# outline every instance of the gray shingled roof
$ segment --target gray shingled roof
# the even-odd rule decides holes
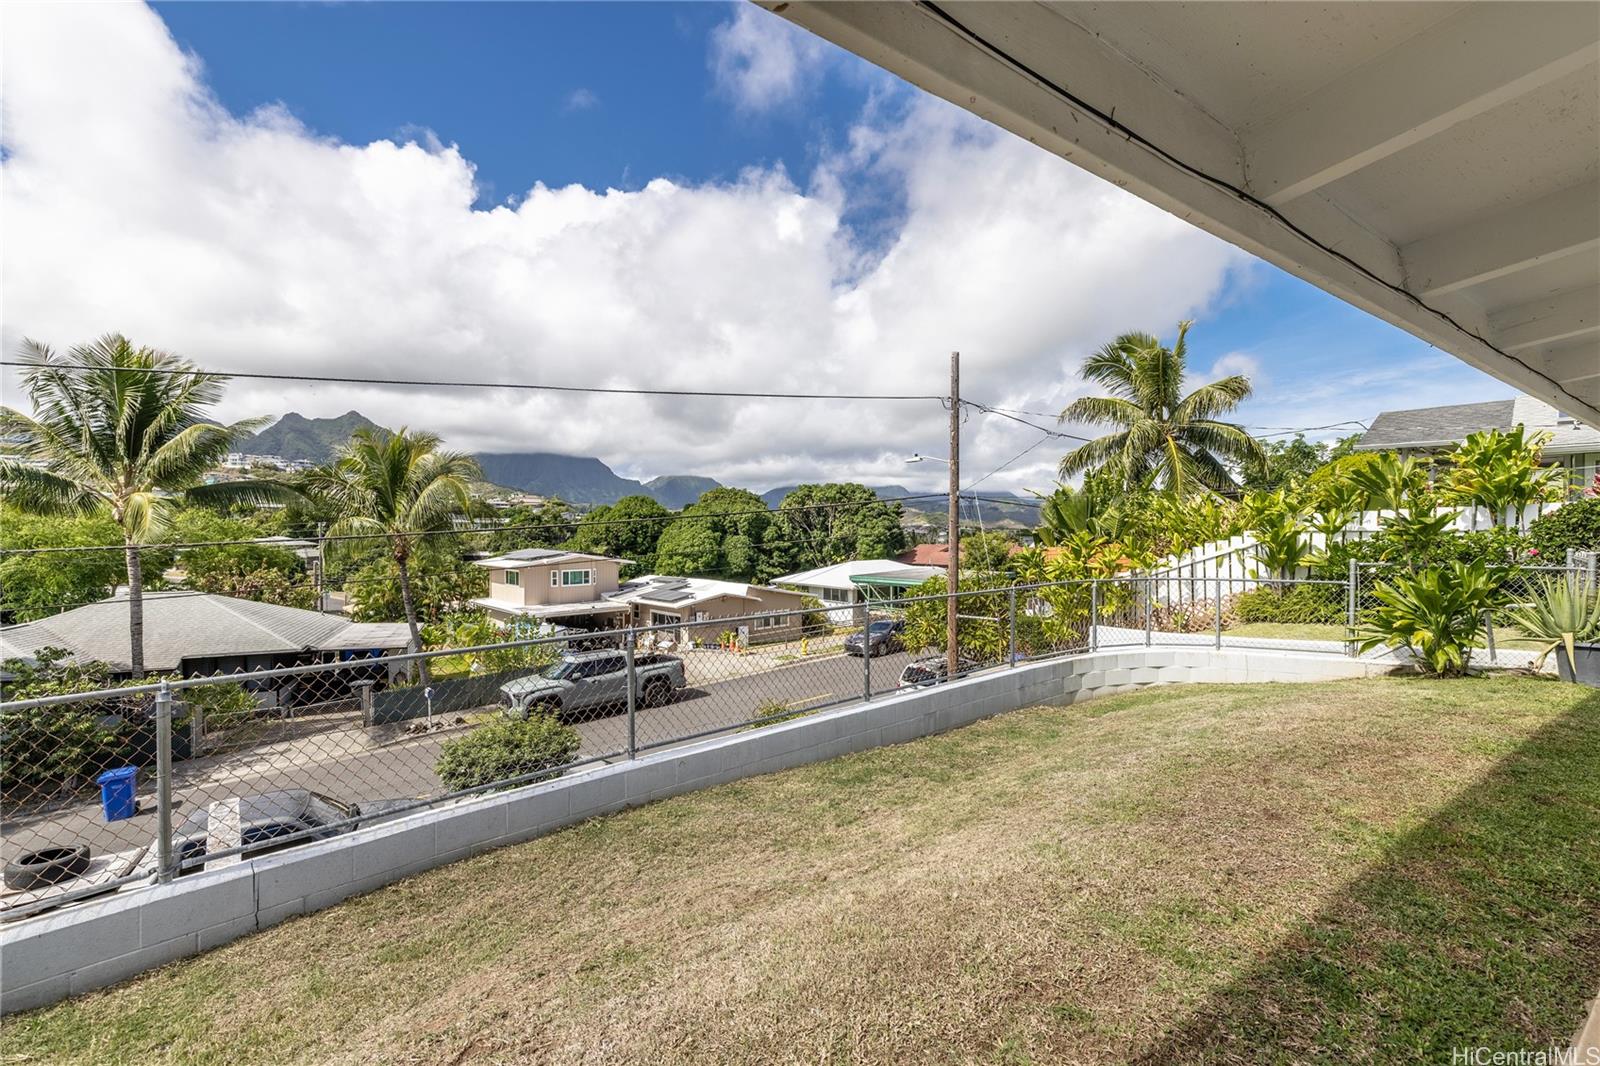
[[[1391,448],[1409,445],[1431,445],[1462,440],[1471,433],[1491,428],[1508,429],[1513,425],[1514,399],[1487,402],[1381,412],[1361,439],[1359,446],[1362,450]]]
[[[1560,415],[1548,404],[1527,396],[1519,396],[1511,399],[1468,404],[1381,412],[1358,444],[1359,450],[1376,450],[1413,446],[1437,446],[1461,441],[1474,432],[1491,429],[1508,430],[1519,424],[1530,430],[1547,434],[1546,455],[1600,450],[1600,432]]]
[[[355,623],[338,616],[230,597],[179,591],[147,593],[144,598],[145,666],[149,671],[176,671],[184,659],[366,648],[402,649],[410,642],[407,626],[397,623]],[[37,621],[0,629],[0,657],[25,657],[45,647],[66,648],[78,662],[103,661],[115,671],[131,668],[127,597],[116,597]]]

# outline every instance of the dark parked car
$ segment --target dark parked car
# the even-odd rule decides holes
[[[917,659],[905,666],[899,680],[899,687],[903,689],[926,687],[944,682],[946,678],[948,665],[944,654]],[[963,657],[958,660],[958,678],[966,676],[978,668],[978,664],[972,660]]]
[[[903,619],[872,621],[868,627],[868,653],[874,657],[889,652],[902,650],[904,646],[903,635],[905,624]],[[863,634],[859,631],[846,636],[843,647],[848,655],[863,655]]]
[[[324,839],[378,822],[412,801],[405,800],[382,800],[348,803],[305,789],[291,789],[240,797],[240,842],[244,847],[243,857],[250,858],[296,844]],[[180,866],[180,872],[191,872],[204,865],[198,862],[187,870],[181,865],[186,861],[203,859],[207,853],[209,830],[210,804],[201,804],[189,813],[174,830],[174,856]],[[283,839],[298,833],[307,834],[288,841]],[[337,825],[351,819],[361,819],[349,825]]]

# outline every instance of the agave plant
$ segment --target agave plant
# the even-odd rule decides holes
[[[1464,674],[1472,648],[1477,645],[1483,613],[1496,605],[1501,597],[1498,580],[1479,560],[1469,564],[1457,563],[1395,578],[1392,582],[1380,582],[1374,592],[1381,604],[1373,613],[1373,620],[1357,637],[1362,652],[1381,645],[1406,648],[1428,672],[1444,676]]]
[[[1508,614],[1512,624],[1542,646],[1534,665],[1535,670],[1542,666],[1547,656],[1558,647],[1565,647],[1569,663],[1576,663],[1576,643],[1600,639],[1600,590],[1586,582],[1547,578],[1535,582],[1529,600],[1514,607]]]

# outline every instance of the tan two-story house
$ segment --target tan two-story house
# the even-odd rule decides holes
[[[471,601],[499,622],[530,620],[583,629],[601,629],[628,626],[633,613],[630,605],[605,598],[620,587],[620,570],[628,560],[559,549],[533,548],[514,551],[475,562],[489,571],[489,595]]]
[[[711,579],[649,575],[621,582],[620,571],[628,560],[556,549],[530,548],[475,561],[489,571],[489,595],[472,601],[499,623],[533,622],[594,631],[632,626],[659,628],[651,636],[652,642],[714,642],[725,632],[737,633],[745,645],[797,639],[802,635],[804,599],[801,593],[759,585]]]

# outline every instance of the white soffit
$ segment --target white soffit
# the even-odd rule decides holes
[[[1600,428],[1600,2],[1083,3],[758,0],[763,6],[923,88],[1043,146],[1529,393]]]

